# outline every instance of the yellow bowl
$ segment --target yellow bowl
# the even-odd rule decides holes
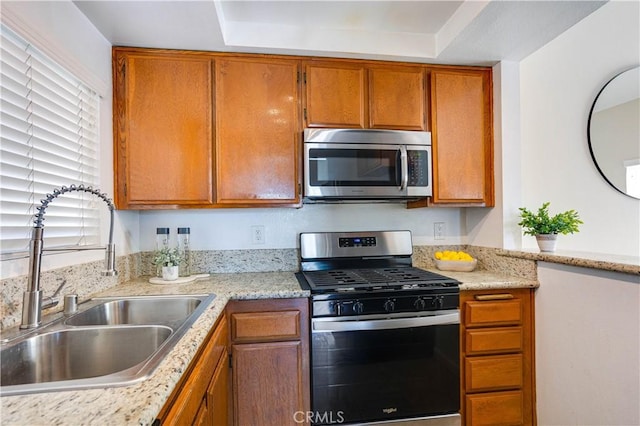
[[[453,271],[468,272],[472,271],[476,268],[477,264],[477,259],[473,259],[472,261],[451,261],[441,260],[435,259],[437,269],[444,271]]]

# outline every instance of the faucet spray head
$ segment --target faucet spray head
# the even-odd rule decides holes
[[[106,245],[105,256],[105,270],[102,271],[101,276],[117,276],[118,272],[115,268],[115,244],[111,243]]]

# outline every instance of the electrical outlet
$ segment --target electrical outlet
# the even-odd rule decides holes
[[[257,244],[264,244],[265,242],[265,229],[264,225],[253,225],[255,226],[251,226],[251,240],[252,244],[256,245]]]
[[[434,239],[437,240],[443,240],[445,239],[446,227],[445,222],[435,222],[434,225]]]

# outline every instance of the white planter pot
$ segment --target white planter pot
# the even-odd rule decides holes
[[[541,252],[554,252],[556,248],[557,234],[537,234],[536,238],[539,248]]]
[[[179,274],[179,267],[177,266],[163,266],[162,269],[162,276],[163,280],[170,281],[176,280],[178,278]]]

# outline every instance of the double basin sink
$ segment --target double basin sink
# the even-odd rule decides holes
[[[116,298],[97,298],[80,305],[78,313],[65,317],[60,315],[50,323],[34,331],[24,333],[9,340],[5,339],[0,347],[0,396],[13,395],[60,390],[70,390],[127,385],[142,381],[150,375],[216,296],[212,294],[204,295],[130,297]]]

